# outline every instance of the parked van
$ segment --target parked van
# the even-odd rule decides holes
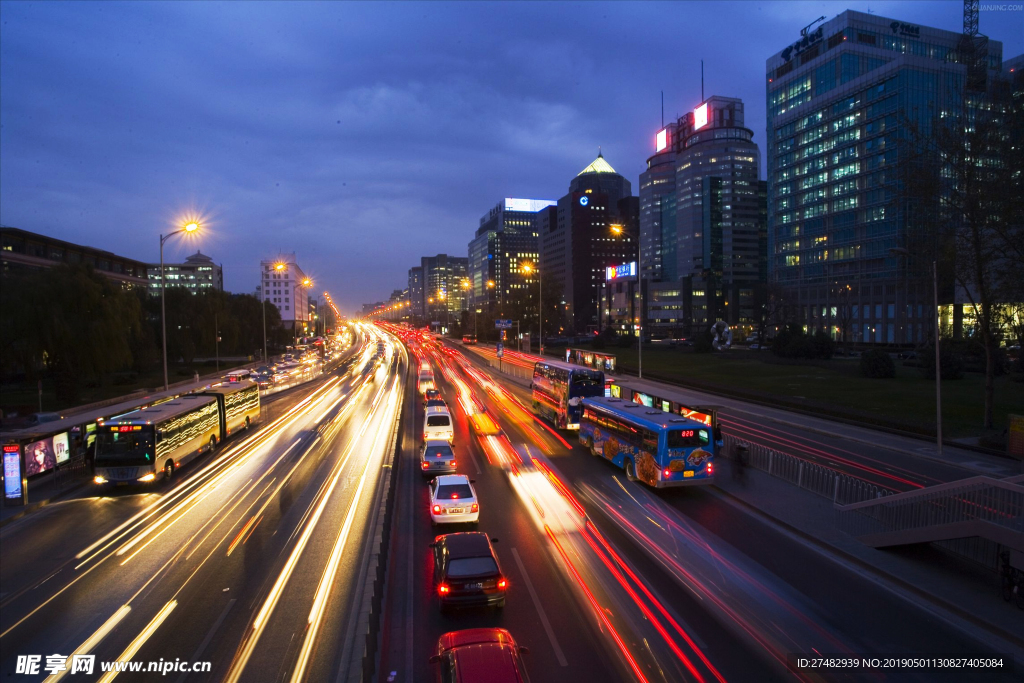
[[[452,418],[447,408],[437,407],[428,407],[425,411],[423,438],[424,441],[440,440],[453,441],[454,434]]]

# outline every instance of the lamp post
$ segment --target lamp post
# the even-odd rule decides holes
[[[638,290],[640,314],[638,320],[638,379],[642,379],[642,345],[644,310],[642,280],[642,270],[640,266],[641,253],[639,236],[637,243],[637,268]],[[611,225],[610,227],[613,234],[617,236],[622,236],[626,234],[623,225]]]
[[[538,344],[540,356],[543,356],[544,350],[542,328],[543,321],[542,290],[542,273],[539,267],[527,263],[522,266],[523,271],[528,274],[536,272],[538,279]]]
[[[166,283],[163,253],[164,243],[172,237],[178,234],[185,233],[194,233],[200,229],[200,224],[195,221],[191,221],[182,227],[166,235],[160,234],[160,266],[161,288],[161,314],[163,367],[164,387],[165,391],[169,389],[168,374],[166,330],[166,318],[165,305]]]

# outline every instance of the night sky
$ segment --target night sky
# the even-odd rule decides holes
[[[464,257],[480,217],[505,196],[556,199],[602,147],[605,159],[636,186],[660,123],[660,92],[664,90],[666,122],[700,102],[700,60],[705,59],[705,93],[743,98],[747,122],[764,154],[765,59],[798,38],[801,26],[853,8],[912,23],[960,31],[962,2],[799,2],[389,3],[17,2],[0,3],[0,223],[104,249],[144,261],[158,261],[158,237],[191,211],[202,214],[206,231],[196,241],[172,240],[165,250],[169,262],[200,249],[224,265],[226,289],[254,293],[260,259],[294,251],[302,268],[347,312],[405,286],[407,269],[439,251]],[[1004,59],[1024,52],[1024,11],[981,11],[981,31],[1004,44]]]

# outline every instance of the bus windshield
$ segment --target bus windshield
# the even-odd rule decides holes
[[[581,370],[576,369],[572,371],[571,382],[571,386],[574,391],[590,390],[600,388],[603,392],[603,373],[595,371]]]
[[[95,465],[100,466],[147,465],[154,461],[155,449],[152,427],[120,426],[115,425],[102,428],[97,435]]]

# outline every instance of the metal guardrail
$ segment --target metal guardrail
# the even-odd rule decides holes
[[[836,504],[846,504],[872,500],[894,494],[890,489],[877,486],[838,471],[768,447],[742,440],[730,435],[724,435],[724,446],[721,453],[728,459],[735,459],[737,446],[747,447],[748,457],[747,465],[823,497],[831,499]]]
[[[1000,548],[1011,548],[1024,553],[1024,475],[1018,475],[1005,479],[980,476],[890,496],[880,501],[868,501],[837,506],[837,521],[840,529],[867,544],[877,547],[932,542],[949,551],[991,568],[996,567]]]

